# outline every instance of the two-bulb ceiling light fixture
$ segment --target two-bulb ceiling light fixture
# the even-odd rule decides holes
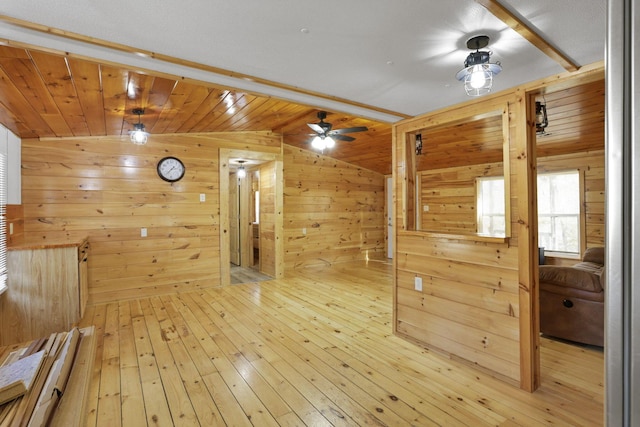
[[[502,69],[500,62],[490,63],[489,61],[492,51],[481,51],[479,50],[489,45],[489,37],[485,35],[479,35],[469,39],[466,44],[469,49],[475,49],[476,51],[469,54],[464,63],[465,67],[456,74],[457,79],[464,82],[465,92],[470,96],[480,96],[490,92],[493,84],[493,76],[499,73]]]
[[[131,142],[137,145],[145,145],[148,139],[149,133],[146,132],[145,127],[143,123],[141,123],[141,117],[144,113],[144,109],[137,108],[132,110],[132,113],[138,115],[138,123],[134,123],[134,129],[129,132],[130,136]]]

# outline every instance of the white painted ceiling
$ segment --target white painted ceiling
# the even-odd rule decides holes
[[[470,0],[326,0],[322,2],[302,0],[3,0],[0,6],[1,15],[132,47],[231,71],[357,102],[364,105],[354,106],[281,88],[195,69],[42,33],[0,21],[0,39],[69,52],[97,59],[184,76],[391,123],[404,115],[417,115],[468,100],[461,83],[454,78],[469,52],[465,43],[472,35],[485,34],[490,37],[491,62],[500,61],[504,70],[495,78],[494,92],[562,72],[563,68],[474,1]],[[518,15],[555,47],[580,66],[604,60],[606,0],[501,0],[503,5]]]

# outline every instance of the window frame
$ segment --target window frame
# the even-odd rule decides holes
[[[400,203],[397,208],[401,210],[397,214],[398,224],[397,231],[398,235],[414,235],[443,236],[465,240],[488,242],[508,242],[512,234],[511,181],[510,143],[511,139],[510,117],[512,113],[509,102],[500,97],[483,103],[463,106],[454,110],[447,110],[431,117],[428,122],[413,122],[405,126],[401,124],[395,128],[398,143],[394,143],[395,157],[394,164],[398,163],[397,176],[394,175],[394,181],[402,183],[398,187]],[[423,136],[433,130],[448,128],[464,122],[479,120],[495,116],[500,116],[502,125],[502,166],[505,179],[505,215],[508,219],[505,223],[505,236],[489,236],[476,233],[467,233],[460,231],[446,231],[423,229],[421,223],[420,195],[424,189],[419,182],[419,171],[417,171],[416,146],[417,133]]]
[[[566,257],[569,258],[580,257],[586,249],[586,219],[585,202],[584,171],[580,168],[572,168],[570,169],[546,170],[539,170],[536,177],[536,189],[538,186],[538,180],[540,176],[547,175],[556,175],[572,173],[576,173],[578,177],[578,202],[579,206],[578,213],[578,252],[561,251],[545,248],[544,252],[546,256]],[[539,223],[540,221],[540,215],[538,203],[538,191],[536,191],[536,202],[537,211],[536,215]],[[540,235],[539,224],[537,233],[538,243],[540,247],[539,235]]]
[[[482,200],[483,198],[482,184],[485,182],[494,181],[498,182],[499,181],[503,183],[502,189],[504,198],[504,193],[506,190],[505,182],[506,180],[504,176],[483,176],[481,177],[476,177],[476,227],[476,231],[479,235],[483,235],[495,237],[505,237],[506,231],[506,212],[491,213],[487,215],[484,214],[484,209],[480,206],[483,206]],[[483,233],[480,229],[483,222],[481,218],[485,216],[498,217],[502,217],[505,228],[504,232],[499,234],[488,232],[490,233]],[[504,204],[500,206],[504,209]]]

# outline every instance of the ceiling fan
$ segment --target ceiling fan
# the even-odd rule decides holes
[[[312,141],[312,146],[317,149],[322,150],[326,148],[332,148],[335,144],[335,140],[346,141],[352,141],[356,138],[343,134],[366,131],[369,129],[363,126],[339,129],[332,129],[332,124],[328,123],[324,121],[327,115],[326,111],[320,111],[316,114],[320,121],[317,123],[309,123],[307,124],[316,134],[309,134],[315,137]]]

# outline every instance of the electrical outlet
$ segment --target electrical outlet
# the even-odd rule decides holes
[[[203,193],[201,193],[199,197],[200,202],[205,202],[206,200],[206,195]]]
[[[147,228],[141,228],[141,229],[140,233],[141,237],[147,237]]]
[[[422,278],[417,276],[414,279],[414,289],[417,291],[422,291]]]
[[[302,228],[302,234],[305,235],[307,234],[307,230],[306,228]]]
[[[13,223],[9,223],[9,234],[12,235],[13,235],[14,231]]]
[[[423,205],[423,212],[428,212],[429,210],[429,205]]]

